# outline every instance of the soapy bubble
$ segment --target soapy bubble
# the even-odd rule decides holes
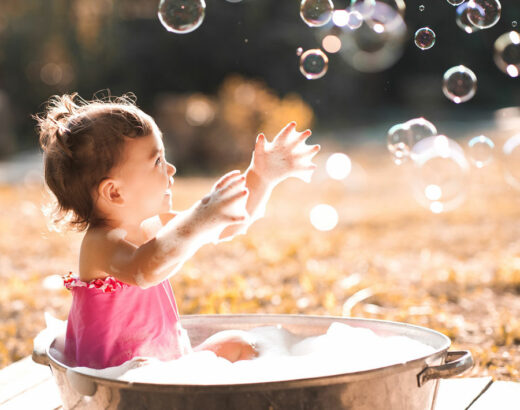
[[[352,169],[352,164],[350,158],[346,154],[340,153],[334,153],[327,159],[326,166],[326,170],[329,176],[333,179],[338,180],[342,180],[348,177]]]
[[[326,24],[331,20],[334,8],[333,4],[331,0],[302,0],[300,7],[300,15],[302,19],[308,26],[313,27],[318,27],[322,26]]]
[[[468,3],[463,3],[457,7],[456,12],[456,24],[463,30],[469,34],[481,29],[472,23],[469,19],[469,12]]]
[[[417,202],[434,213],[439,213],[455,209],[464,201],[467,192],[469,168],[469,164],[460,145],[456,142],[443,135],[424,138],[413,146],[410,155],[414,165],[411,171],[411,180],[413,192]]]
[[[421,12],[425,10],[425,6],[424,5],[420,5],[419,7],[419,11],[421,11]]]
[[[494,61],[498,68],[505,73],[514,78],[518,77],[520,73],[520,34],[515,31],[511,31],[503,34],[494,42]]]
[[[337,225],[338,221],[338,215],[336,210],[332,206],[325,204],[319,204],[312,208],[310,212],[310,221],[314,228],[320,231],[330,231]]]
[[[302,47],[298,47],[296,51],[296,55],[299,56],[301,56],[303,52],[303,48]]]
[[[492,140],[484,135],[480,135],[472,138],[468,143],[469,157],[472,162],[477,168],[481,168],[488,164],[492,161],[493,157],[494,148],[495,146]]]
[[[414,40],[417,47],[423,50],[427,50],[434,46],[436,38],[434,31],[428,27],[424,27],[419,29],[415,32]]]
[[[517,21],[512,21],[511,25],[513,28],[517,27]]]
[[[311,49],[304,52],[300,57],[300,70],[303,75],[308,79],[318,79],[322,77],[326,74],[328,67],[328,58],[322,50],[318,49]]]
[[[342,48],[340,54],[345,61],[355,69],[362,72],[378,72],[386,69],[395,63],[401,56],[406,38],[406,27],[403,18],[397,9],[379,1],[369,3],[371,12],[366,12],[366,4],[358,1],[350,7],[351,15],[355,12],[362,16],[361,24],[354,30],[346,30],[339,35],[342,42]]]
[[[363,18],[371,18],[377,8],[377,4],[382,4],[398,12],[402,16],[404,16],[406,5],[404,0],[351,0],[351,10],[355,10],[359,12]]]
[[[501,5],[499,0],[469,0],[467,4],[468,14],[467,13],[468,19],[473,25],[482,29],[486,29],[492,27],[499,21],[501,13]]]
[[[507,139],[502,148],[504,173],[506,181],[509,185],[516,189],[520,190],[520,134],[516,134]]]
[[[348,18],[347,25],[351,30],[355,30],[359,28],[362,25],[363,21],[363,16],[359,12],[354,10],[350,12]]]
[[[189,33],[197,29],[202,23],[204,19],[206,5],[204,0],[161,0],[159,4],[158,13],[159,20],[168,31],[180,34],[184,34]]]
[[[410,131],[412,139],[411,147],[424,138],[433,136],[438,134],[435,125],[429,121],[422,117],[419,118],[411,119],[404,124]]]
[[[463,65],[459,65],[451,68],[446,71],[443,77],[443,85],[442,90],[446,97],[457,104],[465,102],[471,99],[475,95],[477,87],[477,78],[473,71]]]
[[[466,0],[447,0],[448,3],[454,6],[457,6],[463,3]]]

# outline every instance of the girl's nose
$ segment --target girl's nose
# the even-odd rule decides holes
[[[176,171],[176,169],[172,164],[168,163],[167,164],[167,169],[168,175],[172,176],[175,175]]]

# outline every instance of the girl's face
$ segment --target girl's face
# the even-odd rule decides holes
[[[126,139],[121,162],[116,168],[116,177],[120,183],[125,206],[132,216],[141,221],[158,214],[170,211],[171,207],[171,193],[170,189],[173,184],[173,176],[176,171],[175,167],[165,160],[164,146],[158,128],[154,133],[148,136],[134,139]]]

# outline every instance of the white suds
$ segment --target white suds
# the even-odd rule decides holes
[[[243,360],[233,363],[219,357],[209,351],[201,351],[190,353],[176,360],[165,362],[152,358],[138,364],[128,362],[118,367],[98,370],[80,368],[76,370],[97,376],[114,378],[131,382],[159,383],[164,384],[188,384],[209,385],[249,383],[288,380],[354,372],[382,367],[405,362],[432,354],[436,349],[405,336],[380,336],[368,329],[353,327],[337,322],[331,325],[326,334],[307,338],[292,333],[281,327],[258,327],[247,332],[256,345],[259,356],[252,360]],[[219,338],[218,333],[211,338]]]

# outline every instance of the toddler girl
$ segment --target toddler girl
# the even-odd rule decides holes
[[[168,278],[175,274],[187,259],[206,243],[229,239],[238,233],[243,233],[252,222],[260,217],[273,188],[285,178],[293,176],[309,181],[315,166],[311,160],[321,147],[305,145],[305,141],[312,133],[308,130],[298,134],[293,121],[284,127],[271,143],[261,133],[258,137],[250,166],[244,174],[239,171],[229,172],[219,179],[208,194],[187,210],[180,212],[170,210],[175,167],[166,161],[161,132],[151,117],[136,107],[128,97],[107,101],[83,101],[75,94],[52,97],[43,115],[37,117],[41,144],[44,151],[45,182],[57,199],[56,221],[64,220],[85,233],[80,249],[78,277],[67,276],[64,284],[72,291],[73,299],[68,319],[65,346],[65,355],[70,365],[97,368],[116,366],[135,357],[146,356],[170,361],[192,350],[189,341],[180,325],[178,310]],[[257,353],[252,342],[238,332],[224,337],[213,337],[194,349],[210,350],[231,361],[253,358]]]

